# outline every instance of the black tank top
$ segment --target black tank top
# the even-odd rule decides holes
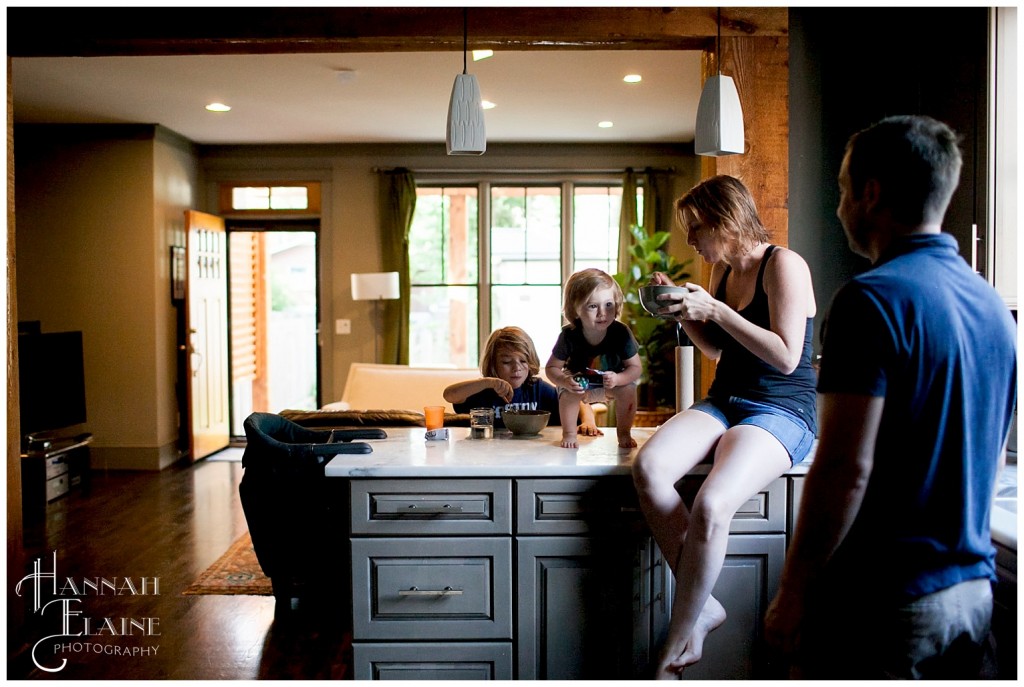
[[[816,376],[811,364],[813,328],[813,318],[807,318],[803,348],[799,363],[793,373],[787,375],[753,354],[715,323],[710,323],[707,330],[709,337],[722,351],[717,367],[715,378],[709,390],[709,396],[723,399],[733,396],[775,405],[791,411],[804,419],[812,431],[816,431]],[[770,329],[770,319],[768,299],[763,287],[763,277],[766,264],[776,246],[768,245],[759,267],[753,298],[749,305],[738,312],[743,318],[764,329]],[[715,295],[715,299],[725,302],[726,284],[732,268],[727,266]]]

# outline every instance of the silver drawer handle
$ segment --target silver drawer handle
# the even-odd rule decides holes
[[[449,596],[462,595],[463,591],[448,587],[438,590],[421,590],[416,587],[412,587],[407,590],[399,590],[398,593],[401,596]]]
[[[464,509],[460,506],[453,506],[449,504],[445,504],[440,507],[430,507],[426,508],[420,507],[415,504],[409,504],[406,510],[415,511],[422,513],[446,513],[457,512],[461,513]]]

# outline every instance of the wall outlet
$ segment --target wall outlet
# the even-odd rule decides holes
[[[351,334],[351,319],[336,319],[335,325],[335,331],[337,335],[344,335]]]

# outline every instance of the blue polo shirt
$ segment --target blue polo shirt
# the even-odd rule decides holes
[[[1006,439],[1016,396],[1015,322],[999,295],[960,257],[954,237],[944,234],[914,235],[895,241],[872,269],[854,278],[836,294],[826,320],[818,391],[886,397],[872,469],[863,503],[852,527],[829,564],[827,575],[849,589],[875,590],[887,599],[912,599],[977,577],[995,579],[994,550],[990,540],[989,519],[998,458]]]

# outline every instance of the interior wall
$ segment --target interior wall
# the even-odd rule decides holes
[[[165,225],[155,214],[157,192],[161,196],[160,207],[170,217],[170,200],[181,192],[169,191],[189,182],[184,158],[167,147],[156,153],[154,126],[58,127],[42,125],[15,128],[17,232],[16,252],[19,265],[17,291],[19,319],[40,321],[44,331],[83,331],[88,422],[81,428],[94,434],[92,456],[93,468],[159,469],[167,463],[167,445],[172,433],[174,393],[166,390],[175,337],[167,330],[170,288],[166,276],[167,249],[163,234],[153,228]]]
[[[790,8],[790,136],[789,147],[790,247],[802,255],[810,265],[817,302],[815,349],[820,352],[820,330],[834,292],[851,277],[869,267],[868,261],[851,253],[835,211],[838,204],[837,178],[846,142],[851,134],[889,115],[926,114],[950,124],[961,136],[964,161],[960,182],[942,227],[957,238],[962,256],[971,260],[971,225],[977,223],[982,234],[988,223],[986,212],[986,160],[987,26],[988,8],[928,8],[925,27],[920,8],[803,8]],[[978,245],[979,255],[984,256],[984,246]]]
[[[352,301],[350,289],[351,273],[381,271],[381,249],[378,228],[378,169],[405,167],[414,170],[577,169],[594,170],[654,167],[676,169],[673,193],[676,197],[697,182],[700,166],[690,146],[564,146],[492,145],[481,158],[449,158],[438,145],[329,145],[325,146],[249,146],[203,147],[200,152],[208,211],[216,211],[218,183],[225,181],[291,179],[318,180],[324,183],[321,229],[322,393],[323,403],[340,400],[351,362],[372,362],[374,355],[372,304]],[[681,234],[676,231],[669,249],[681,259],[696,257]],[[334,335],[334,319],[351,319],[352,334]]]
[[[179,424],[176,385],[178,370],[178,353],[176,349],[177,312],[170,299],[170,246],[185,246],[184,212],[188,209],[194,209],[198,201],[199,167],[196,147],[191,142],[164,128],[157,126],[153,149],[153,236],[151,261],[154,277],[149,286],[153,301],[155,334],[153,355],[155,361],[153,382],[156,407],[156,445],[158,449],[158,467],[163,468],[178,459]]]

